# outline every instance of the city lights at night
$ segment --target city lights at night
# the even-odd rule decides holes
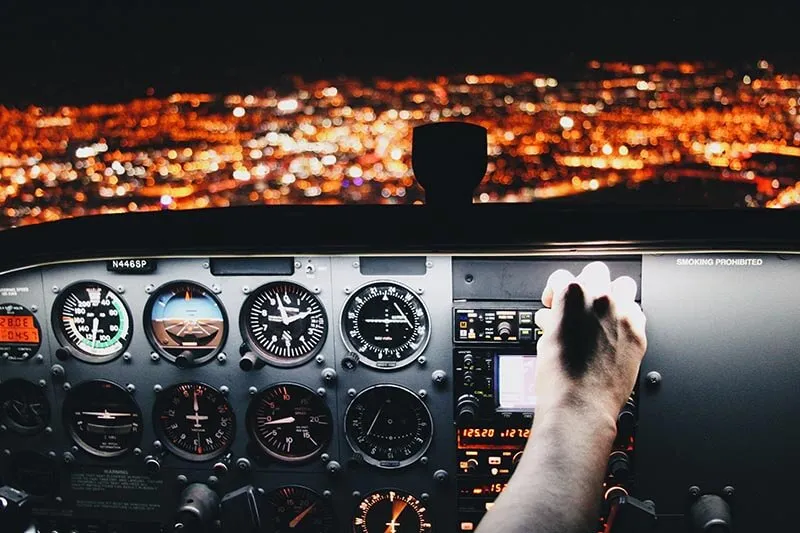
[[[482,125],[489,130],[489,166],[485,180],[475,194],[475,202],[534,202],[565,197],[591,201],[603,191],[631,190],[636,203],[655,193],[657,206],[662,187],[676,189],[689,205],[720,207],[786,207],[800,204],[798,169],[800,162],[800,75],[776,72],[766,59],[750,67],[737,70],[704,63],[662,63],[646,65],[592,61],[575,80],[559,80],[542,72],[507,75],[474,74],[366,82],[348,78],[311,81],[295,78],[290,89],[238,94],[174,94],[106,105],[13,108],[0,106],[0,199],[3,228],[96,213],[259,204],[421,203],[425,198],[410,169],[411,130],[416,124],[461,119]],[[602,201],[618,202],[612,195]]]

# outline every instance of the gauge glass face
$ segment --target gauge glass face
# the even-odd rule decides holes
[[[60,342],[64,345],[72,348],[72,352],[75,357],[87,362],[98,363],[105,362],[115,358],[124,351],[130,341],[131,324],[130,313],[121,298],[110,288],[98,282],[80,282],[66,288],[58,295],[53,308],[53,327]]]
[[[50,417],[50,406],[42,388],[28,381],[20,379],[13,379],[0,384],[0,421],[15,433],[23,435],[32,435],[40,432],[48,425]]]
[[[358,356],[363,364],[378,369],[391,369],[405,366],[413,362],[417,356],[423,352],[430,338],[429,316],[424,304],[409,288],[393,283],[382,283],[371,284],[361,288],[350,297],[345,306],[341,323],[344,340]]]
[[[375,466],[390,469],[404,467],[414,462],[426,452],[432,440],[433,432],[433,424],[430,412],[425,404],[410,390],[394,385],[377,385],[365,389],[354,398],[348,407],[345,416],[346,438],[354,452],[361,454],[364,461]]]
[[[0,304],[0,355],[7,360],[16,361],[22,361],[37,353],[41,345],[42,333],[38,321],[31,311],[21,305],[12,303]]]
[[[395,489],[387,489],[370,493],[359,505],[353,523],[355,533],[428,533],[433,529],[428,517],[427,508],[416,497],[403,491]]]
[[[155,349],[161,354],[174,361],[179,355],[184,354],[185,358],[195,364],[206,362],[217,354],[224,344],[227,331],[227,320],[220,301],[209,290],[196,283],[180,281],[168,284],[158,289],[148,302],[145,311],[148,338]]]
[[[168,388],[160,393],[154,408],[154,422],[157,432],[167,448],[177,456],[190,461],[203,461],[212,459],[225,453],[234,440],[235,432],[235,417],[232,409],[222,393],[210,386],[200,383],[184,383]]]
[[[324,400],[308,387],[294,384],[279,384],[266,389],[252,399],[247,416],[247,425],[250,435],[265,453],[281,461],[290,462],[304,461],[315,457],[325,449],[330,441],[332,433],[331,414]]]
[[[64,422],[71,436],[78,446],[90,454],[100,457],[119,457],[140,444],[142,431],[141,412],[132,395],[120,386],[112,382],[103,380],[96,380],[82,383],[70,389],[63,405]]]
[[[310,359],[319,352],[327,337],[328,327],[326,312],[320,300],[306,288],[291,282],[275,282],[262,286],[249,296],[244,305],[240,316],[243,333],[249,344],[262,359],[271,364],[284,367],[300,365]]]
[[[329,502],[313,491],[304,487],[292,485],[279,488],[265,494],[265,501],[270,508],[266,514],[269,519],[267,530],[274,533],[332,533],[335,528],[335,520],[332,508]]]

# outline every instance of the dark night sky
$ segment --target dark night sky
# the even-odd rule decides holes
[[[636,2],[571,2],[564,0],[534,0],[515,2],[465,0],[461,2],[330,2],[323,4],[290,0],[250,2],[171,2],[116,0],[97,2],[0,0],[0,104],[59,103],[118,100],[142,95],[149,85],[162,94],[176,90],[246,91],[265,86],[282,75],[295,73],[311,77],[341,74],[397,76],[454,72],[528,70],[563,73],[594,58],[651,61],[662,59],[711,59],[735,65],[765,57],[787,71],[796,68],[796,22],[800,17],[800,2],[755,0],[729,2],[698,0],[691,8],[666,0],[640,0]]]

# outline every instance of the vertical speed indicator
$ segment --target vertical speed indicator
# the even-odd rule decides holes
[[[54,303],[52,316],[53,328],[60,343],[69,349],[73,356],[86,362],[101,363],[114,359],[126,349],[130,341],[130,335],[132,328],[130,314],[125,304],[116,292],[100,282],[88,281],[70,285],[60,292]]]

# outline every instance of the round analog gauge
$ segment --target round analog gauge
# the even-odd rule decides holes
[[[382,282],[368,285],[359,289],[350,297],[345,305],[341,322],[343,338],[353,352],[358,354],[360,361],[367,366],[378,369],[391,369],[403,367],[413,362],[425,349],[430,338],[429,316],[424,304],[409,288],[395,283]]]
[[[273,282],[260,287],[247,298],[240,314],[241,328],[246,341],[260,358],[273,365],[284,367],[297,366],[307,361],[319,352],[327,337],[328,325],[325,310],[320,300],[306,288],[291,282]]]
[[[75,357],[86,362],[99,363],[110,361],[122,353],[129,344],[132,327],[130,313],[121,298],[109,287],[98,282],[79,282],[64,289],[55,300],[52,315],[53,327],[59,342],[70,350]]]
[[[313,391],[305,386],[287,383],[272,386],[255,396],[251,402],[247,415],[247,427],[250,435],[265,453],[278,460],[288,462],[299,462],[313,458],[326,448],[332,436],[331,414],[324,400]]]
[[[42,333],[38,321],[31,311],[21,305],[12,303],[0,304],[0,356],[6,359],[14,361],[22,361],[27,359],[38,351],[41,345]]]
[[[345,412],[345,424],[346,438],[353,451],[361,455],[365,462],[383,468],[391,469],[404,467],[419,459],[427,450],[432,440],[433,432],[433,424],[431,414],[427,407],[416,394],[406,388],[395,385],[376,385],[363,390],[353,399]]]
[[[163,286],[156,291],[146,305],[144,316],[147,336],[157,352],[180,366],[191,366],[204,363],[215,356],[224,345],[227,331],[227,320],[222,306],[218,299],[211,291],[196,283],[185,281],[178,281]]]
[[[335,519],[330,503],[311,490],[301,486],[292,485],[279,488],[265,494],[265,500],[267,507],[266,514],[267,530],[276,533],[332,533],[335,529]]]
[[[23,435],[32,435],[40,432],[48,425],[50,417],[50,406],[42,388],[28,381],[20,379],[13,379],[0,384],[0,421],[13,432]]]
[[[64,423],[76,444],[88,453],[100,457],[108,458],[121,456],[138,445],[142,434],[141,412],[132,395],[118,384],[105,380],[95,380],[82,383],[70,389],[63,404]]]
[[[427,508],[414,496],[406,492],[395,489],[387,489],[374,492],[365,497],[358,506],[353,523],[353,533],[428,533],[432,531],[432,526],[428,517]]]
[[[235,418],[232,408],[221,392],[206,384],[193,382],[175,385],[159,393],[154,409],[154,423],[157,433],[166,447],[177,456],[190,461],[203,461],[212,459],[223,454],[233,442],[235,434]]]

